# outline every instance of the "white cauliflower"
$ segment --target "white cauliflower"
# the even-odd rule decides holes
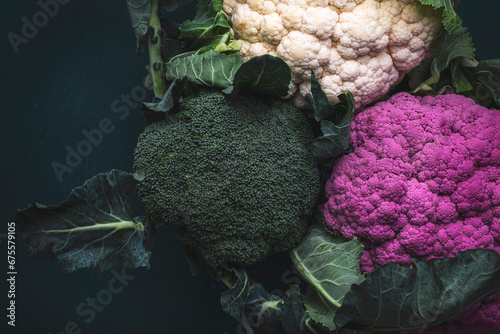
[[[440,12],[420,4],[418,0],[224,0],[224,10],[228,15],[237,38],[244,42],[240,52],[243,58],[247,60],[255,56],[269,54],[283,58],[291,69],[293,87],[289,94],[296,106],[303,107],[307,105],[304,96],[310,92],[310,70],[314,71],[317,78],[331,102],[337,103],[337,96],[348,90],[354,95],[358,109],[380,98],[409,71],[420,64],[422,60],[430,56],[429,44],[432,39],[442,28]]]

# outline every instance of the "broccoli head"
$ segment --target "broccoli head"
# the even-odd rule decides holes
[[[316,205],[320,188],[319,173],[311,152],[313,134],[307,120],[299,110],[281,101],[257,99],[251,96],[239,95],[237,99],[230,101],[219,91],[207,90],[192,98],[183,101],[167,119],[149,124],[140,137],[135,153],[134,170],[143,175],[145,180],[138,185],[139,197],[145,205],[147,213],[159,223],[174,227],[177,236],[184,243],[198,247],[207,261],[216,265],[245,265],[257,262],[273,252],[290,250],[301,238],[305,232]]]

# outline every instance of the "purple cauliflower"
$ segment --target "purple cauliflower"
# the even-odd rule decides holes
[[[369,272],[387,262],[396,262],[402,265],[410,265],[410,258],[430,258],[455,256],[456,252],[474,248],[488,248],[500,251],[500,111],[488,109],[475,104],[473,100],[454,94],[431,97],[416,97],[406,93],[399,93],[387,101],[378,103],[357,115],[353,123],[351,142],[354,152],[343,157],[334,165],[332,175],[326,186],[327,201],[322,207],[327,225],[331,230],[347,238],[357,237],[366,248],[360,262],[362,272]],[[479,333],[500,333],[500,295],[496,295],[471,307],[450,322],[429,330],[424,333]]]

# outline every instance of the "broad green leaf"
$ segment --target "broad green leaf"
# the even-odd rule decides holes
[[[165,119],[169,112],[175,105],[179,103],[182,93],[186,86],[187,79],[184,75],[184,77],[174,80],[170,85],[162,100],[159,102],[143,102],[142,107],[143,112],[146,119],[147,124]]]
[[[289,67],[281,58],[268,55],[263,55],[252,58],[240,66],[234,77],[233,85],[223,91],[228,94],[235,95],[244,87],[248,87],[258,92],[270,95],[281,96],[286,96],[291,88],[291,75]]]
[[[305,303],[307,312],[314,320],[323,324],[332,330],[336,329],[333,322],[335,312],[342,304],[344,297],[349,291],[352,284],[358,284],[364,280],[359,270],[359,260],[363,252],[363,247],[360,242],[355,239],[348,241],[339,236],[335,236],[328,232],[322,224],[312,226],[304,238],[297,247],[290,252],[291,261],[311,286],[305,297]]]
[[[338,307],[332,304],[321,294],[312,286],[308,286],[304,299],[305,301],[305,308],[308,315],[315,321],[321,324],[331,330],[335,330],[337,328],[333,320]]]
[[[468,31],[468,29],[460,26],[452,31],[451,33],[443,32],[431,42],[431,50],[434,58],[431,65],[431,75],[438,75],[449,66],[452,61],[460,61],[462,57],[474,60],[475,58],[474,53],[475,49],[472,42],[472,39]]]
[[[198,41],[197,49],[205,47],[201,52],[207,51],[214,48],[222,42],[229,42],[233,38],[232,31],[228,21],[228,17],[223,8],[223,0],[198,0],[196,13],[194,19],[186,21],[180,26],[180,39],[186,43],[196,41]]]
[[[397,331],[424,328],[438,324],[450,319],[477,302],[500,291],[500,254],[494,250],[480,249],[475,249],[457,253],[456,258],[447,258],[427,260],[412,260],[412,268],[400,266],[394,263],[383,265],[371,273],[366,280],[359,285],[354,285],[345,297],[342,305],[335,315],[334,321],[339,328],[344,328],[380,331]]]
[[[450,32],[461,25],[462,21],[454,9],[458,4],[458,0],[418,0],[424,5],[430,5],[437,9],[443,9],[442,21],[444,26],[446,30]]]
[[[210,51],[200,54],[190,53],[173,58],[165,65],[166,69],[166,76],[167,80],[173,80],[186,77],[188,81],[198,85],[203,85],[211,87],[219,87],[224,88],[228,87],[232,84],[238,69],[244,62],[242,58],[237,54],[233,53],[228,55],[214,51]]]
[[[312,151],[315,159],[329,165],[342,154],[350,152],[351,149],[349,144],[352,120],[355,107],[355,102],[351,93],[347,92],[338,96],[340,102],[334,105],[330,104],[326,95],[321,88],[313,72],[311,74],[311,94],[306,94],[306,99],[311,105],[315,114],[315,118],[320,124],[323,135],[314,141]]]
[[[80,268],[86,267],[97,271],[103,271],[122,266],[129,268],[133,268],[141,266],[149,266],[148,242],[150,237],[150,227],[144,222],[134,220],[131,215],[130,204],[130,195],[141,178],[136,175],[113,169],[111,172],[99,174],[86,181],[84,185],[76,188],[72,191],[65,201],[56,206],[46,206],[33,202],[26,210],[18,210],[15,216],[16,225],[22,233],[25,244],[30,254],[39,257],[44,257],[57,260],[64,272],[72,272]]]

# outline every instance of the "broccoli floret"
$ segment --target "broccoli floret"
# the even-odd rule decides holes
[[[311,146],[314,138],[307,120],[299,110],[283,102],[240,95],[233,101],[229,101],[221,92],[209,90],[181,103],[177,111],[165,120],[150,124],[140,137],[135,153],[134,170],[143,175],[145,180],[138,185],[139,196],[145,205],[148,214],[162,224],[174,227],[177,236],[184,243],[193,245],[199,248],[207,261],[216,265],[245,265],[257,262],[273,252],[289,250],[303,237],[315,208],[320,188],[319,172],[311,153]]]

